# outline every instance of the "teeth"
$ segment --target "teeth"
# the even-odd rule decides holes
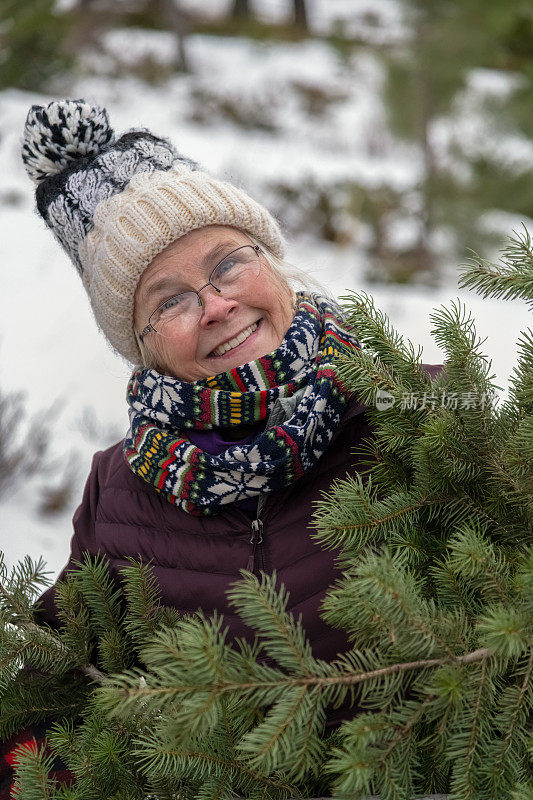
[[[216,356],[220,356],[244,342],[258,327],[258,323],[253,323],[249,327],[232,339],[216,348],[212,353]]]

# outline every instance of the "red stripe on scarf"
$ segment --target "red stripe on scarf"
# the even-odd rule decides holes
[[[335,369],[329,368],[322,368],[317,371],[317,379],[321,379],[324,377],[332,381],[332,384],[336,386],[342,393],[346,393],[346,386],[341,380]]]
[[[200,421],[207,424],[212,423],[211,393],[214,390],[212,390],[207,389],[203,390],[200,396]]]
[[[361,349],[355,345],[351,342],[342,338],[337,333],[333,331],[329,331],[328,336],[330,336],[334,338],[340,342],[344,345],[354,347],[357,349]]]
[[[144,435],[145,431],[154,425],[151,421],[149,421],[139,426],[139,428],[132,442],[135,447],[125,449],[124,453],[125,457],[129,459],[130,457],[138,455],[138,446],[139,442]]]
[[[272,366],[271,360],[268,356],[258,359],[259,363],[267,381],[268,389],[278,385],[278,378],[275,371]]]
[[[239,376],[236,368],[235,368],[231,370],[230,371],[232,376],[242,392],[247,392],[246,387],[245,385]]]
[[[201,452],[199,448],[195,447],[194,451],[191,456],[189,463],[189,467],[183,478],[182,485],[182,497],[189,499],[191,494],[190,490],[195,479],[195,475]]]
[[[169,473],[167,467],[175,461],[174,453],[177,447],[188,440],[184,439],[186,438],[180,437],[170,446],[169,451],[169,456],[166,461],[162,465],[162,470],[160,478],[157,485],[158,489],[162,489],[165,481]]]
[[[299,458],[299,452],[297,444],[282,427],[277,426],[273,429],[276,431],[276,436],[283,440],[288,447],[292,455],[292,463],[294,479],[295,481],[305,473],[301,462]]]

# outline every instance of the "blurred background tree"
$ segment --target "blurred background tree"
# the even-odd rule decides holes
[[[0,89],[14,87],[31,91],[45,90],[55,76],[73,68],[75,59],[68,54],[64,44],[67,37],[70,23],[68,17],[57,11],[55,0],[32,0],[22,3],[15,0],[0,0]]]
[[[474,70],[481,68],[516,76],[516,90],[495,101],[485,103],[483,110],[488,135],[513,131],[531,139],[533,135],[533,121],[525,109],[530,108],[533,97],[531,78],[533,74],[533,7],[522,0],[509,0],[505,3],[480,0],[403,0],[411,33],[407,46],[387,55],[388,77],[386,92],[386,105],[389,123],[395,135],[415,143],[420,154],[419,200],[417,212],[418,235],[409,257],[414,272],[425,269],[436,270],[438,260],[431,244],[434,232],[443,226],[453,232],[453,251],[457,260],[464,258],[465,245],[483,251],[487,246],[487,231],[478,229],[476,221],[482,213],[495,208],[525,217],[533,217],[532,165],[518,175],[504,163],[506,159],[481,152],[469,153],[459,135],[450,139],[446,154],[438,135],[439,122],[447,116],[468,112],[468,106],[459,104]],[[463,175],[457,176],[462,166]]]

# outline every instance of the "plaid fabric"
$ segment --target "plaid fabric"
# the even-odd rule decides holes
[[[48,725],[44,722],[21,731],[6,742],[0,742],[0,800],[24,800],[15,790],[14,786],[15,780],[14,770],[17,763],[17,752],[23,745],[29,745],[35,752],[46,746],[46,754],[50,755],[50,750],[45,744],[45,736]],[[49,776],[61,783],[65,783],[69,785],[75,780],[75,776],[68,770],[60,758],[56,757]]]
[[[128,386],[128,401],[130,408],[130,428],[124,443],[124,456],[132,471],[189,514],[204,515],[216,513],[221,506],[275,491],[292,484],[313,466],[327,449],[345,411],[347,396],[335,370],[335,358],[347,348],[359,345],[343,319],[340,307],[333,301],[315,294],[299,293],[296,314],[280,346],[273,352],[224,373],[191,383],[163,375],[152,369],[135,370]],[[266,428],[249,444],[232,446],[219,455],[212,455],[191,443],[186,431],[249,425],[267,419],[277,400],[290,397],[303,387],[304,391],[292,416],[281,424]]]

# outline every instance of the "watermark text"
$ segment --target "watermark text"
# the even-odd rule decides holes
[[[379,388],[376,393],[375,405],[378,410],[387,410],[396,405],[401,410],[415,410],[444,408],[450,410],[483,410],[489,406],[495,407],[499,401],[499,397],[496,392],[486,392],[479,394],[473,391],[457,392],[447,392],[443,389],[439,392],[425,392],[421,393],[403,392],[399,401],[392,393]]]

